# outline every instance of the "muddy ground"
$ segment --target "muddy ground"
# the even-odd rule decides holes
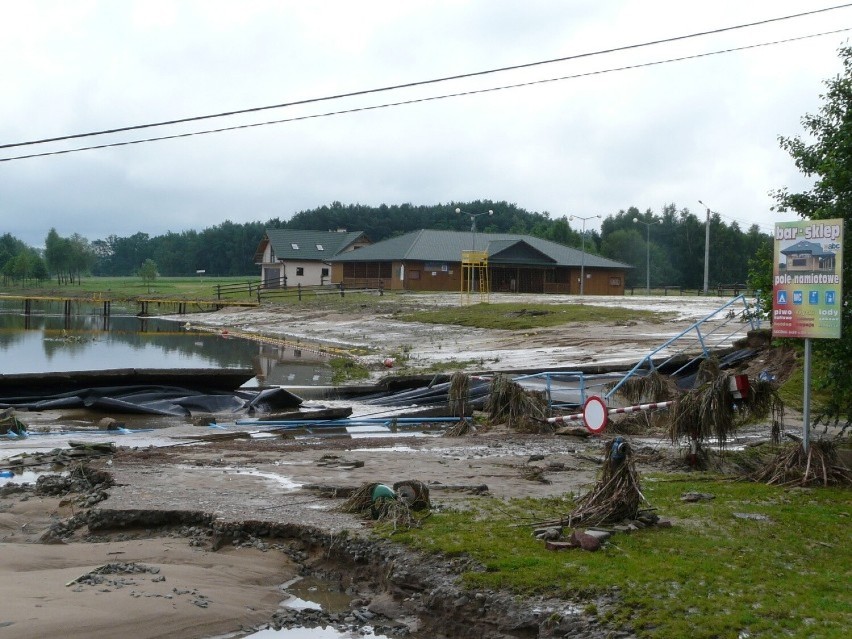
[[[203,442],[211,430],[186,423],[157,430],[157,446],[120,446],[116,452],[66,465],[87,470],[80,478],[0,488],[0,573],[9,577],[0,583],[0,637],[85,637],[95,639],[131,634],[136,639],[155,637],[209,638],[264,626],[331,624],[341,628],[371,627],[387,636],[512,638],[529,637],[626,637],[630,634],[603,627],[583,612],[583,602],[521,601],[507,593],[462,591],[455,580],[460,569],[477,569],[463,559],[427,558],[369,538],[371,520],[338,511],[346,493],[368,482],[420,481],[428,485],[433,509],[465,507],[480,500],[577,494],[589,488],[599,468],[601,441],[578,436],[519,433],[503,424],[458,438],[398,434],[377,439],[341,437],[298,439],[275,437]],[[191,319],[208,326],[302,340],[338,347],[367,346],[378,356],[409,344],[412,361],[491,359],[494,369],[572,367],[584,362],[632,361],[725,301],[698,298],[634,299],[636,307],[671,310],[665,323],[566,327],[523,334],[404,324],[392,318],[400,303],[385,307],[381,301],[340,316],[321,310],[302,317],[272,309],[224,311]],[[304,575],[320,575],[349,598],[347,611],[321,613],[281,609],[282,585]],[[641,470],[671,468],[679,455],[662,437],[634,441]],[[456,296],[418,296],[406,301],[409,307],[458,302]],[[790,370],[791,358],[768,354],[753,367]],[[31,416],[40,423],[61,423],[62,414]],[[631,298],[617,298],[606,303],[629,303]],[[522,526],[517,534],[533,534]],[[597,601],[599,611],[610,603]]]
[[[228,308],[190,320],[193,325],[228,331],[232,334],[251,336],[286,337],[307,350],[312,345],[335,352],[364,353],[358,356],[365,364],[375,364],[379,376],[382,371],[381,362],[388,357],[404,354],[407,368],[424,368],[433,363],[457,363],[460,369],[472,371],[562,370],[593,364],[608,366],[632,364],[648,353],[730,302],[731,298],[671,296],[632,297],[491,294],[490,303],[574,303],[660,312],[658,322],[641,319],[600,323],[576,323],[524,331],[488,330],[465,327],[400,321],[395,315],[423,309],[430,310],[459,305],[459,294],[430,294],[375,295],[369,302],[347,303],[342,308],[338,302],[305,308],[294,306],[262,307],[258,309]],[[728,309],[740,314],[746,308],[741,300],[712,319],[702,331],[712,343],[722,341],[728,345],[751,328],[749,323],[726,317]],[[688,338],[677,344],[694,350],[700,348],[695,333],[690,332]]]
[[[75,486],[8,487],[0,490],[0,571],[16,576],[0,586],[4,604],[0,624],[16,637],[112,637],[131,631],[134,637],[209,637],[268,624],[310,624],[302,615],[279,610],[282,584],[299,575],[320,575],[353,599],[352,612],[337,619],[339,627],[372,626],[392,636],[436,637],[625,636],[597,626],[596,620],[583,614],[578,602],[545,601],[519,602],[506,593],[462,591],[456,583],[457,570],[472,568],[464,561],[420,557],[389,544],[369,542],[371,519],[338,511],[345,495],[366,483],[417,480],[428,484],[433,510],[466,506],[481,500],[582,493],[593,482],[601,453],[600,442],[574,436],[522,434],[500,427],[460,438],[426,437],[300,441],[282,438],[191,444],[177,438],[174,445],[143,449],[120,449],[114,454],[89,460],[85,468],[102,470]],[[676,463],[665,447],[649,441],[638,449],[643,468],[667,468]],[[564,622],[551,628],[544,622],[558,612]],[[117,565],[101,578],[90,574],[95,569]],[[162,436],[186,437],[188,426]],[[532,535],[532,527],[520,526],[518,535]]]

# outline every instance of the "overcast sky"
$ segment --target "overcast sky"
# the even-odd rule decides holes
[[[772,213],[770,191],[786,185],[796,190],[808,186],[778,142],[778,135],[801,135],[801,116],[819,111],[825,80],[841,72],[837,51],[849,35],[845,32],[790,43],[458,97],[155,142],[0,162],[0,230],[39,247],[52,226],[64,237],[77,232],[89,239],[200,229],[224,222],[266,221],[333,202],[426,205],[481,199],[502,200],[555,217],[609,215],[631,206],[657,211],[670,202],[704,217],[700,199],[727,221],[771,231],[774,221],[794,218]],[[675,0],[423,0],[390,1],[186,0],[0,0],[0,53],[3,88],[0,99],[0,145],[279,104],[559,58],[676,37],[840,5],[833,0],[716,0],[710,3]],[[852,27],[852,7],[763,25],[618,52],[405,89],[130,132],[0,150],[1,158],[298,117],[608,70]]]

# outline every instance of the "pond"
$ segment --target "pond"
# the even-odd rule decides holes
[[[180,321],[130,315],[67,315],[47,312],[24,314],[0,302],[0,373],[7,374],[101,370],[124,368],[151,369],[254,369],[256,376],[254,384],[306,386],[330,384],[332,373],[327,356],[288,346],[264,344],[231,336],[224,332],[214,333],[191,326],[191,315],[183,316]]]

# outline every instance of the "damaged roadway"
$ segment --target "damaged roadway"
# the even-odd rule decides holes
[[[300,575],[312,574],[331,580],[353,599],[350,611],[318,620],[344,627],[368,625],[389,636],[454,637],[626,637],[630,634],[604,627],[570,601],[521,601],[506,592],[463,592],[455,577],[462,570],[478,569],[464,559],[426,558],[388,543],[371,540],[369,521],[336,510],[343,498],[331,496],[334,488],[353,488],[368,482],[422,481],[429,484],[433,508],[449,508],[480,499],[578,494],[589,486],[598,470],[599,444],[582,438],[521,434],[500,426],[460,438],[393,437],[372,440],[328,437],[309,440],[274,438],[198,442],[182,439],[206,429],[184,424],[157,431],[160,437],[174,440],[167,446],[118,449],[115,454],[91,459],[86,466],[104,472],[59,494],[8,485],[0,491],[0,573],[16,575],[1,585],[0,636],[31,637],[58,636],[100,639],[131,632],[134,637],[211,637],[272,624],[308,623],[306,617],[278,608],[285,595],[279,586]],[[383,327],[399,331],[392,317],[362,311],[341,319],[341,334],[367,323],[358,335],[370,334],[387,345],[413,343],[416,361],[452,352],[459,356],[489,344],[505,367],[518,368],[519,340],[501,332],[489,336],[470,330],[470,345],[454,330],[444,332],[445,346],[436,346],[437,336],[417,341],[417,325],[409,335],[382,333]],[[264,311],[224,312],[203,317],[207,325],[293,336],[300,322]],[[577,327],[564,332],[562,344],[545,349],[542,335],[526,337],[526,362],[546,362],[578,349],[584,335],[595,335],[579,359],[593,362],[602,326]],[[620,346],[624,359],[643,353],[706,313],[702,306],[659,326],[635,326],[634,347]],[[545,468],[548,484],[527,479],[529,466]],[[650,449],[646,457],[654,466],[666,461]],[[41,423],[62,417],[38,415]],[[419,303],[439,303],[438,297]]]

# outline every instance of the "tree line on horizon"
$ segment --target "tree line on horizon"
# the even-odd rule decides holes
[[[289,220],[273,219],[239,224],[230,221],[199,231],[168,232],[154,237],[142,232],[126,237],[111,235],[91,242],[77,233],[63,239],[53,228],[48,232],[43,253],[6,234],[0,238],[0,268],[5,284],[44,281],[52,277],[58,285],[71,285],[83,275],[106,276],[135,276],[147,261],[155,263],[160,276],[190,276],[202,271],[211,276],[259,276],[259,267],[254,262],[254,254],[267,229],[335,230],[362,231],[374,242],[422,229],[471,231],[471,215],[493,211],[493,215],[476,215],[477,232],[526,234],[584,250],[632,266],[626,277],[627,287],[644,287],[649,259],[651,287],[671,286],[696,289],[703,287],[705,222],[687,209],[679,209],[672,203],[657,213],[632,207],[602,218],[601,231],[575,229],[569,216],[553,218],[547,213],[529,212],[511,203],[482,200],[473,202],[415,206],[411,204],[370,206],[337,202],[297,213]],[[717,213],[710,216],[710,255],[709,280],[713,286],[746,283],[750,257],[771,245],[771,238],[754,225],[744,232],[736,222],[727,225]]]

